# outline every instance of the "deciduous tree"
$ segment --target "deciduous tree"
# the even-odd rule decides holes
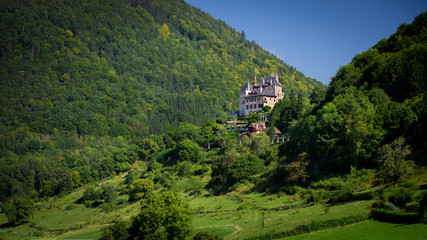
[[[3,211],[6,215],[10,224],[18,225],[30,220],[32,218],[35,211],[35,205],[34,201],[28,198],[21,198],[13,199],[8,203],[5,203],[2,207]]]
[[[177,147],[179,161],[183,161],[198,162],[201,158],[202,156],[200,148],[197,143],[194,142],[188,139],[187,139],[180,142],[179,143]]]
[[[175,239],[186,239],[190,234],[192,230],[192,226],[191,219],[192,211],[188,204],[175,194],[171,192],[165,192],[161,194],[151,194],[146,196],[141,202],[141,211],[137,216],[133,218],[131,227],[129,229],[131,239]]]
[[[378,171],[378,175],[381,181],[387,184],[393,183],[396,188],[398,182],[405,178],[409,174],[410,174],[414,166],[414,162],[410,160],[407,160],[408,156],[411,152],[409,145],[405,145],[405,137],[399,137],[390,144],[386,144],[382,146],[379,150],[378,156],[378,160],[381,165]]]
[[[154,184],[152,180],[150,179],[138,179],[134,181],[134,182],[129,188],[129,193],[130,197],[129,200],[132,201],[136,201],[141,199],[149,193],[154,190]]]

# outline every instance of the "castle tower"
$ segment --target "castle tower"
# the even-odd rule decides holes
[[[284,96],[282,90],[282,86],[279,81],[278,74],[272,73],[270,77],[264,77],[258,86],[256,75],[256,73],[254,79],[254,84],[253,86],[248,82],[243,86],[239,93],[240,106],[239,116],[246,116],[249,112],[256,111],[263,111],[263,107],[266,106],[273,108],[277,102],[281,100]]]

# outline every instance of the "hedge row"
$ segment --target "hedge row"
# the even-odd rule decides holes
[[[286,237],[317,231],[325,229],[330,228],[347,225],[362,221],[367,220],[369,216],[367,215],[358,215],[354,216],[350,216],[337,219],[331,219],[319,221],[315,220],[307,224],[301,225],[294,228],[295,229],[279,232],[273,232],[248,238],[249,240],[256,239],[266,240]]]
[[[420,218],[419,213],[409,212],[398,212],[390,210],[378,208],[375,208],[371,213],[371,217],[377,220],[386,222],[397,223],[416,223],[420,222]]]

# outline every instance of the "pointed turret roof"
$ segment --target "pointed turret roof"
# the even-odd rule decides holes
[[[248,91],[252,91],[252,87],[250,83],[248,82],[246,83],[245,84],[241,89],[240,92],[248,90]]]

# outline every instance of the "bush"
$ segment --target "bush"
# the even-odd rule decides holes
[[[18,198],[14,200],[12,200],[8,203],[4,203],[2,206],[2,209],[8,219],[8,222],[11,224],[18,225],[28,221],[32,218],[35,211],[35,202],[32,200],[28,198]]]
[[[397,206],[401,208],[404,208],[406,204],[412,201],[412,199],[413,191],[410,189],[402,187],[398,187],[394,188],[389,188],[384,194],[384,200],[391,202]]]
[[[335,193],[335,198],[334,196],[331,200],[331,202],[335,203],[348,202],[353,200],[354,199],[354,195],[353,194],[349,189],[344,189],[346,190],[341,190]]]
[[[324,189],[332,191],[335,190],[341,190],[346,188],[346,184],[342,179],[338,178],[331,178],[327,180],[324,180],[314,183],[311,184],[311,187],[315,189]]]
[[[129,185],[133,183],[138,177],[138,175],[136,171],[135,170],[131,170],[127,172],[129,173],[126,175],[125,184]]]
[[[92,186],[90,186],[86,188],[84,194],[83,192],[83,197],[82,197],[84,201],[98,201],[100,197],[100,190],[96,189]]]
[[[377,220],[385,222],[398,223],[415,223],[420,222],[420,218],[418,214],[419,213],[398,212],[379,208],[375,208],[371,213],[371,217]]]
[[[302,196],[306,201],[308,203],[312,203],[312,202],[316,203],[325,200],[330,199],[332,195],[332,192],[324,190],[324,189],[315,190],[311,189],[307,189],[302,195]]]
[[[121,221],[109,226],[102,229],[101,230],[101,235],[100,240],[125,240],[129,238],[129,234],[128,229],[130,225],[130,223],[128,222]]]
[[[151,193],[154,189],[154,182],[150,179],[146,179],[139,179],[135,180],[133,184],[129,186],[129,201],[136,201],[142,199],[147,193]]]
[[[287,186],[283,188],[283,191],[288,195],[293,195],[297,193],[300,188],[299,186]]]
[[[193,240],[220,240],[221,238],[217,235],[204,230],[200,230],[193,238]]]
[[[419,202],[409,202],[411,203],[407,203],[405,207],[406,211],[409,212],[419,212],[420,206]]]
[[[71,205],[67,205],[65,209],[67,210],[71,210],[76,208],[77,207],[73,204],[69,204]]]
[[[387,206],[387,205],[384,201],[380,200],[378,200],[372,204],[371,207],[374,208],[386,208]]]
[[[419,190],[419,186],[416,182],[410,181],[406,181],[408,182],[405,182],[398,184],[398,187],[400,187],[412,190],[413,191]]]
[[[370,191],[372,192],[358,193],[354,194],[353,196],[353,200],[359,201],[362,200],[371,200],[379,197],[379,194],[376,192]]]
[[[107,203],[110,203],[116,199],[118,194],[114,186],[112,185],[103,185],[101,188],[102,193],[101,191],[100,197]]]

